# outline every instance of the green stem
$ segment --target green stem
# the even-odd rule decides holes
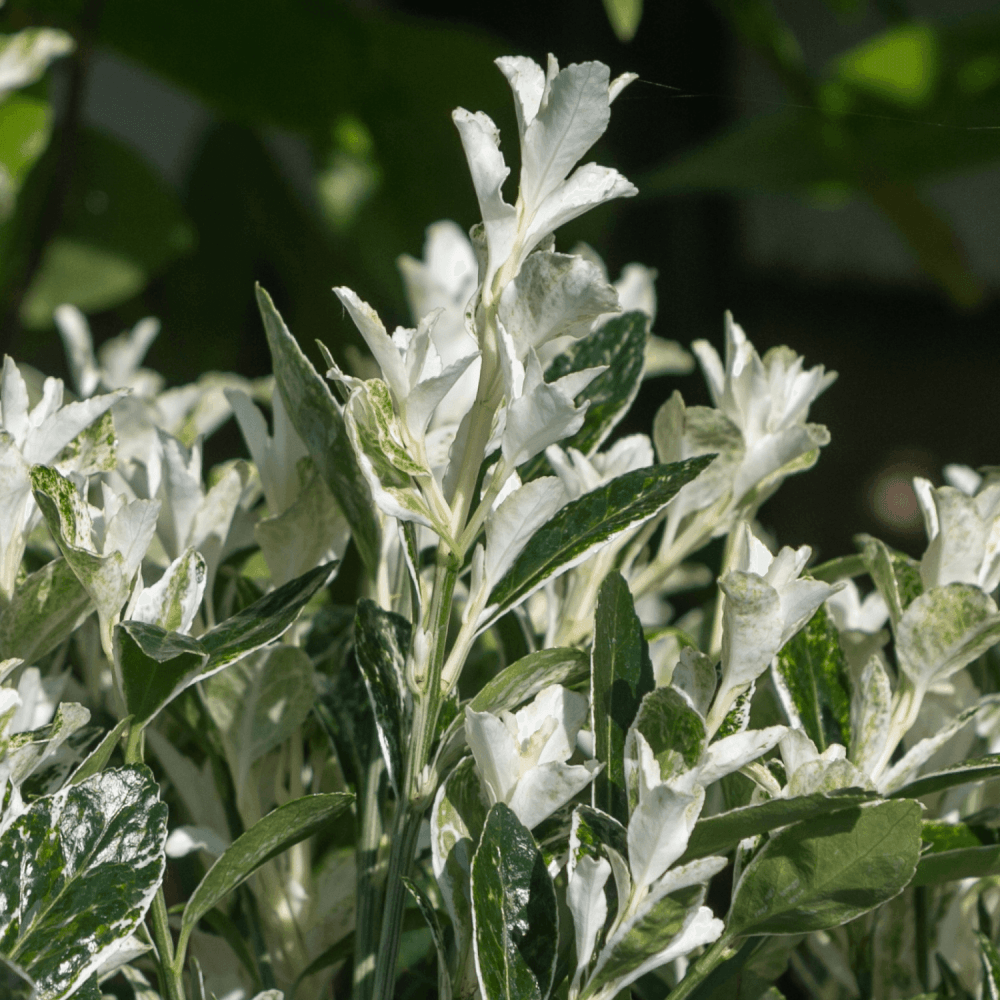
[[[391,1000],[394,992],[396,966],[403,915],[406,901],[406,891],[402,878],[408,874],[414,854],[422,817],[422,810],[413,809],[404,801],[400,801],[394,831],[385,888],[382,930],[373,991],[375,1000]]]
[[[430,640],[425,644],[414,643],[407,669],[407,679],[414,696],[414,713],[403,778],[399,790],[385,886],[382,927],[375,969],[374,1000],[392,1000],[395,973],[406,893],[402,878],[409,874],[423,813],[436,789],[436,778],[426,773],[436,733],[438,716],[443,697],[441,678],[446,649],[453,594],[459,566],[443,540],[438,549],[438,561],[431,598],[421,627]]]
[[[384,765],[377,739],[373,733],[371,741],[368,773],[363,792],[360,839],[357,848],[357,893],[358,905],[356,921],[353,979],[353,996],[358,1000],[369,1000],[372,992],[379,924],[378,917],[382,910],[382,898],[383,884],[377,876],[377,858],[383,830],[379,801],[379,794]]]
[[[152,935],[156,949],[159,968],[159,978],[161,991],[165,993],[167,1000],[186,1000],[182,976],[183,952],[178,953],[176,966],[172,937],[169,927],[165,899],[161,883],[157,890],[150,908]],[[124,757],[127,765],[143,764],[143,728],[133,722],[130,726]]]
[[[150,909],[152,920],[152,931],[158,958],[160,987],[165,993],[168,1000],[185,1000],[182,973],[175,963],[172,938],[168,923],[167,910],[162,885],[157,891]],[[183,953],[177,956],[183,963]]]
[[[668,1000],[686,1000],[694,995],[707,978],[725,961],[733,956],[739,950],[733,947],[732,939],[726,933],[695,961],[679,984],[668,994]]]

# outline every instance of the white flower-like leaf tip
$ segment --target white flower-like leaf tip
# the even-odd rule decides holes
[[[2,417],[3,427],[19,444],[23,443],[30,426],[28,418],[28,394],[26,384],[16,364],[9,355],[5,355],[0,383],[0,417]]]
[[[625,748],[626,782],[631,788],[634,782],[638,784],[639,800],[628,825],[629,868],[636,887],[641,890],[656,881],[684,851],[704,800],[704,789],[690,773],[686,782],[662,782],[660,767],[643,734],[634,728],[629,730]]]
[[[123,573],[126,580],[131,580],[137,571],[155,533],[157,520],[161,507],[160,500],[135,500],[121,506],[107,525],[104,543],[103,554],[107,555],[113,552],[119,552],[123,560]]]
[[[692,885],[706,884],[717,874],[727,867],[729,859],[719,856],[710,856],[700,858],[678,867],[670,869],[651,886],[651,895],[657,899]]]
[[[527,231],[526,247],[532,248],[548,235],[592,208],[616,198],[635,196],[639,190],[615,169],[590,163],[579,167],[539,205]]]
[[[519,357],[523,357],[530,347],[540,348],[561,337],[578,337],[587,333],[599,316],[617,313],[619,309],[618,295],[613,286],[608,284],[598,267],[580,257],[540,250],[528,256],[515,279],[503,291],[500,302],[499,318],[515,341]]]
[[[55,309],[53,316],[62,339],[77,392],[83,398],[89,397],[96,389],[101,379],[94,354],[91,333],[86,318],[77,307],[69,304],[62,304]]]
[[[805,567],[811,555],[811,549],[807,544],[796,550],[786,546],[781,549],[768,568],[766,578],[779,592],[796,581]]]
[[[508,804],[525,827],[532,829],[568,802],[588,785],[604,766],[593,759],[581,765],[574,765],[551,761],[528,769],[519,782]]]
[[[884,625],[888,617],[888,608],[879,591],[872,591],[862,602],[857,586],[852,579],[847,579],[842,589],[827,599],[826,606],[838,630],[843,631],[849,630],[874,634]]]
[[[458,129],[482,215],[489,254],[489,270],[483,278],[484,285],[488,285],[497,267],[507,259],[513,249],[517,231],[517,213],[514,207],[505,202],[502,195],[502,186],[510,171],[505,162],[499,148],[499,132],[490,118],[482,112],[473,114],[459,107],[453,113],[452,118]]]
[[[692,342],[691,349],[700,364],[711,394],[714,405],[718,408],[724,391],[725,379],[725,371],[717,350],[706,340],[700,339]]]
[[[569,868],[566,900],[573,917],[577,959],[576,978],[580,977],[591,959],[598,934],[603,927],[607,916],[607,902],[604,886],[611,874],[611,864],[605,859],[583,855]]]
[[[556,727],[547,740],[538,758],[539,763],[567,760],[572,754],[577,734],[589,715],[588,701],[585,696],[556,684],[545,688],[526,706],[515,714],[518,738],[523,743],[540,730],[548,719],[556,720]]]
[[[781,646],[782,628],[781,604],[778,592],[759,575],[733,570],[719,583],[726,596],[723,612],[724,629],[722,643],[723,683],[727,688],[739,688],[755,680],[766,667]]]
[[[859,683],[855,685],[850,705],[850,725],[851,737],[850,760],[868,776],[877,777],[874,770],[882,756],[889,738],[892,698],[890,681],[881,660],[877,654],[872,654],[862,671]]]
[[[538,114],[546,87],[546,76],[540,66],[530,58],[519,56],[506,56],[496,59],[495,63],[508,81],[514,96],[519,132],[522,138],[526,129]]]
[[[530,459],[550,445],[574,434],[582,427],[589,404],[589,400],[577,407],[574,400],[596,377],[607,370],[607,366],[598,366],[571,373],[551,382],[545,382],[537,357],[531,350],[528,355],[523,384],[523,392],[508,405],[506,412],[506,424],[501,439],[501,448],[509,466],[517,466]]]
[[[714,942],[720,937],[725,929],[725,923],[720,919],[715,917],[710,907],[700,905],[694,917],[677,938],[662,952],[656,958],[656,966],[649,964],[635,971],[643,974],[650,969],[669,963],[699,948]]]
[[[782,736],[778,743],[780,753],[786,772],[789,777],[803,765],[818,758],[819,752],[810,737],[803,730],[790,728]]]
[[[545,448],[546,458],[561,481],[569,497],[573,499],[596,488],[601,484],[602,478],[591,462],[574,447],[564,451],[557,443]]]
[[[975,496],[983,482],[981,475],[968,466],[954,463],[943,466],[943,477],[948,485],[960,490],[969,496]]]
[[[51,61],[72,51],[76,47],[72,36],[58,29],[44,28],[33,28],[10,36],[0,57],[0,97],[5,96],[6,92],[25,86],[39,79]]]
[[[228,845],[214,830],[205,827],[191,826],[182,826],[174,829],[169,835],[166,841],[165,848],[166,855],[171,858],[179,858],[184,857],[199,850],[204,850],[214,856],[218,856],[223,853]]]
[[[480,355],[479,351],[475,350],[460,357],[441,371],[440,358],[436,350],[431,347],[436,365],[424,365],[424,377],[414,385],[404,406],[406,425],[412,435],[419,439],[423,438],[432,419],[439,405]],[[436,366],[437,372],[430,374]]]
[[[917,476],[913,479],[912,483],[924,521],[928,542],[932,542],[939,534],[940,528],[936,504],[934,500],[934,488],[931,482],[925,478]]]
[[[387,383],[399,402],[407,398],[409,387],[408,380],[403,360],[398,349],[389,336],[376,312],[370,305],[359,298],[350,288],[336,286],[333,290],[347,310],[378,364]]]
[[[467,706],[465,716],[465,728],[467,741],[476,763],[477,768],[486,788],[491,804],[501,801],[506,802],[513,793],[521,774],[521,759],[516,741],[500,718],[488,712],[476,712]]]
[[[632,72],[627,72],[620,75],[610,82],[608,90],[608,98],[609,104],[614,102],[624,89],[633,82],[639,79],[639,74]]]
[[[126,386],[136,380],[142,362],[149,348],[160,332],[160,321],[154,317],[146,317],[138,322],[130,332],[123,333],[106,341],[98,350],[101,377],[108,389]]]
[[[532,481],[516,490],[488,517],[485,524],[486,544],[484,565],[486,585],[490,588],[505,574],[537,529],[550,520],[565,503],[568,498],[560,480],[555,477],[543,477]]]
[[[655,288],[656,270],[637,263],[630,263],[625,265],[618,280],[612,284],[619,296],[619,304],[622,312],[639,311],[648,316],[651,321],[655,319],[657,307],[657,301]]]
[[[740,769],[746,764],[774,748],[788,731],[788,726],[778,725],[759,730],[749,730],[722,738],[709,745],[699,766],[699,782],[706,787],[722,777]]]
[[[734,549],[733,569],[754,574],[763,578],[767,577],[769,571],[775,558],[765,544],[753,532],[749,524],[745,521],[740,523],[736,529],[736,537]]]
[[[831,584],[811,579],[799,580],[795,579],[778,591],[781,609],[782,623],[781,646],[807,623],[820,605],[843,586],[843,581]]]
[[[608,93],[610,80],[608,67],[597,62],[570,65],[551,78],[543,104],[534,118],[526,127],[522,142],[521,196],[529,212],[535,208],[563,182],[573,167],[606,130],[610,117]]]
[[[574,752],[577,733],[587,713],[586,698],[554,685],[539,693],[534,701],[514,715],[508,712],[495,715],[466,708],[466,737],[491,802],[505,801],[528,828],[532,828],[570,799],[590,782],[600,768],[596,761],[574,766],[564,763]]]

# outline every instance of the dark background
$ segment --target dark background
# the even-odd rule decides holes
[[[852,551],[852,535],[865,530],[917,555],[924,548],[922,523],[906,483],[914,473],[939,481],[946,461],[980,466],[1000,461],[996,411],[1000,198],[1000,21],[989,3],[802,2],[781,4],[648,1],[632,41],[617,38],[600,0],[460,4],[456,2],[336,3],[331,0],[179,0],[138,5],[124,0],[12,0],[0,13],[0,31],[48,23],[75,36],[78,50],[25,93],[51,103],[52,140],[24,178],[16,205],[0,228],[0,348],[50,374],[68,375],[50,307],[60,300],[80,302],[99,342],[150,313],[164,321],[147,363],[178,385],[209,369],[266,375],[270,362],[252,294],[254,280],[266,286],[304,347],[320,337],[339,355],[359,341],[329,290],[346,283],[378,309],[387,325],[409,321],[394,261],[401,252],[420,256],[425,225],[444,217],[467,227],[477,221],[475,198],[449,112],[455,105],[488,112],[498,124],[516,178],[516,132],[507,84],[489,61],[500,53],[599,61],[641,74],[615,104],[609,132],[588,158],[617,167],[640,187],[640,197],[600,209],[559,231],[560,248],[586,239],[605,257],[612,275],[634,259],[659,270],[657,333],[684,343],[705,337],[722,350],[723,311],[730,308],[760,351],[783,342],[841,376],[811,411],[833,434],[816,468],[787,482],[760,516],[780,544],[812,544],[822,559]],[[875,70],[907,81],[907,38],[931,39],[933,79],[899,91],[859,77],[839,55],[885,37],[904,39]],[[677,387],[688,404],[709,402],[701,374],[648,380],[625,430],[648,430],[657,407]],[[333,208],[322,184],[360,175],[371,193],[350,211]],[[208,460],[220,460],[243,448],[231,424],[208,443]],[[60,268],[53,247],[63,240],[92,254],[77,273]]]

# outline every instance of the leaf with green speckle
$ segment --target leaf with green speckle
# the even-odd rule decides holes
[[[839,634],[825,607],[821,605],[804,628],[791,638],[780,651],[774,664],[775,681],[792,725],[805,731],[821,753],[832,743],[850,746],[850,681],[846,660],[840,645]]]
[[[94,609],[91,598],[72,569],[63,557],[49,562],[23,580],[0,615],[0,655],[7,657],[17,656],[28,662],[36,661],[67,639]]]
[[[144,726],[167,704],[185,689],[278,638],[292,625],[305,605],[326,582],[335,564],[327,564],[316,568],[266,595],[196,639],[143,622],[129,621],[115,627],[115,662],[121,678],[127,709],[134,716],[135,725]]]
[[[478,977],[485,1000],[546,1000],[552,985],[557,961],[558,911],[555,888],[546,868],[543,857],[530,833],[506,804],[496,803],[489,812],[478,849],[472,862],[473,933]]]
[[[119,946],[142,921],[164,874],[167,806],[159,801],[159,788],[146,766],[107,771],[31,804],[0,837],[0,955],[20,966],[36,983],[39,1000],[59,1000],[80,987],[100,965],[111,959]]]
[[[403,775],[404,747],[409,727],[409,698],[405,675],[405,666],[411,638],[411,624],[400,615],[382,609],[371,600],[363,598],[358,601],[355,629],[356,654],[372,707],[379,740],[390,781],[399,795]]]
[[[379,530],[370,494],[347,433],[343,416],[327,384],[316,371],[287,328],[267,293],[257,285],[257,300],[264,324],[272,359],[277,386],[292,424],[308,450],[322,478],[345,514],[365,566],[374,577],[379,562]]]
[[[594,736],[594,756],[606,766],[593,781],[592,804],[626,825],[629,815],[624,764],[624,749],[628,731],[635,720],[643,698],[654,689],[653,669],[642,625],[635,611],[632,595],[626,582],[619,572],[615,571],[607,576],[599,589],[595,614],[595,627],[591,658],[591,719]]]

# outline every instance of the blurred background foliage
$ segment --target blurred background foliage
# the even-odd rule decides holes
[[[0,19],[0,348],[50,374],[68,374],[51,311],[68,300],[88,313],[98,343],[150,313],[164,322],[146,362],[177,385],[210,368],[261,376],[270,365],[252,294],[255,280],[267,287],[303,346],[321,337],[342,358],[360,341],[329,292],[334,283],[352,286],[392,324],[409,321],[395,262],[400,253],[420,254],[425,226],[441,217],[475,223],[476,203],[449,112],[459,105],[494,116],[516,175],[516,133],[507,84],[490,63],[498,54],[557,55],[563,63],[596,58],[641,76],[616,104],[611,128],[592,158],[616,167],[640,186],[640,197],[591,213],[559,234],[561,248],[585,239],[605,256],[613,276],[632,259],[658,268],[659,334],[687,343],[700,336],[720,344],[723,310],[730,307],[760,350],[781,342],[842,374],[816,410],[834,436],[816,471],[789,482],[762,515],[784,544],[812,543],[824,558],[850,550],[853,532],[869,530],[908,550],[921,549],[922,526],[907,480],[917,472],[939,482],[942,462],[995,463],[1000,459],[997,410],[1000,264],[1000,13],[994,3],[969,0],[692,0],[644,5],[640,0],[517,0],[474,4],[436,0],[8,0]],[[689,404],[707,401],[700,376],[648,381],[627,430],[648,430],[653,412],[676,386]],[[210,443],[209,458],[225,458],[242,447],[231,426]]]

